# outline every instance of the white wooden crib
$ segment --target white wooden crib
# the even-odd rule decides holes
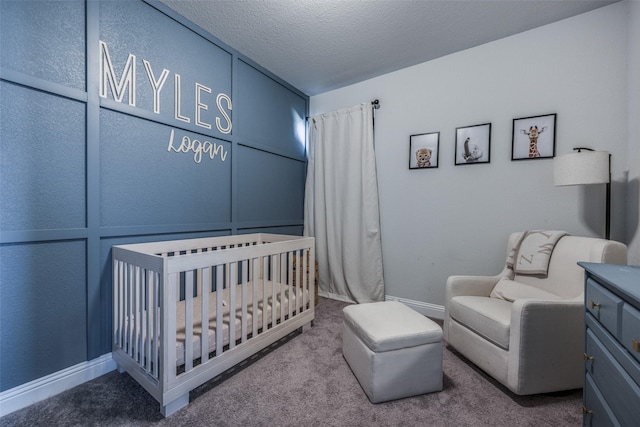
[[[189,403],[189,391],[217,376],[257,352],[314,320],[314,268],[307,268],[307,263],[315,265],[314,238],[269,234],[243,235],[113,246],[113,357],[121,372],[126,371],[158,401],[163,415],[168,416]],[[203,328],[202,318],[209,319]]]

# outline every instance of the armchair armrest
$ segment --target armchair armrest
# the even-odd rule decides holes
[[[482,276],[460,275],[449,276],[446,283],[445,296],[445,305],[453,297],[462,295],[475,296],[489,296],[494,286],[501,278],[505,277],[509,278],[513,277],[513,272],[509,269],[505,267],[500,274],[493,276]]]
[[[519,394],[529,394],[567,389],[567,384],[574,384],[576,389],[582,387],[583,380],[584,308],[582,299],[558,300],[537,300],[524,298],[514,301],[511,316],[509,351],[508,385]]]

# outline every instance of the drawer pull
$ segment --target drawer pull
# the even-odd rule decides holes
[[[602,305],[600,303],[596,303],[592,300],[590,300],[588,304],[588,305],[590,309],[598,308]]]
[[[588,410],[584,405],[582,408],[583,411],[583,415],[589,415],[593,414],[593,410]]]
[[[640,342],[636,339],[632,339],[632,347],[634,351],[639,352],[640,352]]]
[[[594,357],[592,356],[590,356],[585,353],[583,353],[584,360],[586,361],[590,361],[594,360]]]

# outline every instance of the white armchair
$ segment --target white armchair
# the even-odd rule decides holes
[[[543,393],[580,388],[583,384],[584,304],[584,270],[576,264],[580,261],[627,264],[627,247],[621,243],[603,239],[569,236],[563,236],[556,244],[550,258],[547,275],[531,275],[517,274],[508,266],[497,276],[452,276],[447,279],[445,303],[444,336],[447,343],[514,393],[520,395]],[[515,246],[520,233],[513,233],[509,238],[508,249]]]

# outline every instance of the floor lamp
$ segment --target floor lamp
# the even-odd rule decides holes
[[[606,219],[605,238],[610,240],[610,216],[611,194],[611,156],[608,152],[598,151],[583,147],[573,148],[578,152],[555,157],[553,162],[554,174],[554,185],[559,186],[573,185],[606,184]]]

